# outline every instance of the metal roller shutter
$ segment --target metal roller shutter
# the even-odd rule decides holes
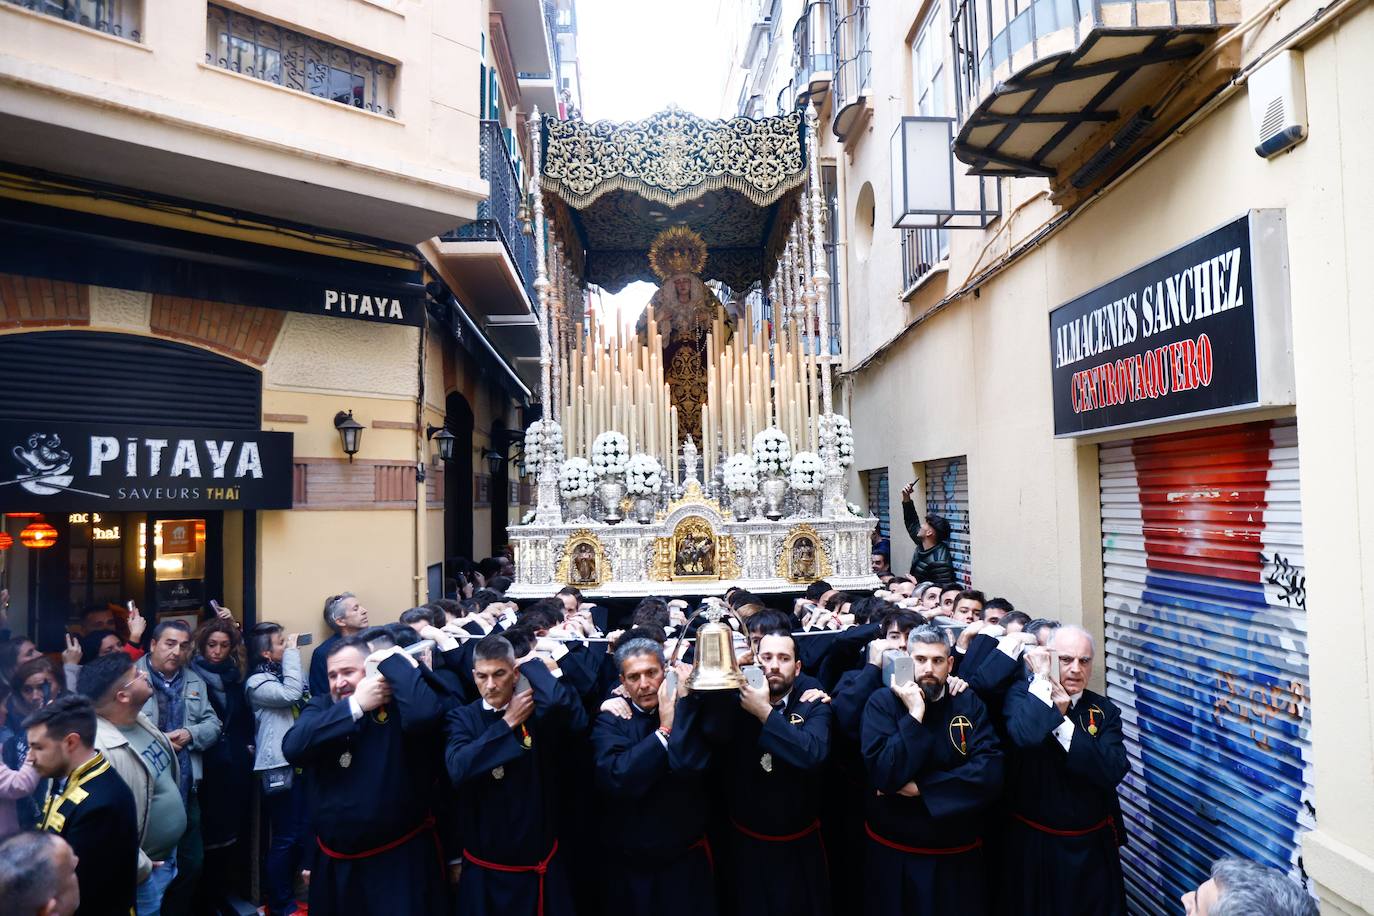
[[[890,520],[890,502],[889,473],[887,467],[862,471],[866,486],[868,511],[878,519],[878,531],[883,538],[889,538],[891,533]]]
[[[1309,688],[1306,637],[1305,572],[1299,499],[1297,428],[1292,420],[1249,424],[1106,444],[1100,447],[1107,695],[1121,707],[1132,770],[1119,791],[1131,841],[1122,853],[1133,912],[1176,914],[1178,896],[1204,880],[1213,858],[1236,855],[1291,871],[1302,881],[1299,835],[1312,827]]]
[[[966,455],[925,462],[927,514],[937,514],[946,518],[951,524],[950,548],[958,581],[966,587],[971,586],[971,528],[970,524],[968,468]]]

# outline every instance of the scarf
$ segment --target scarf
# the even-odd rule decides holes
[[[231,688],[237,688],[241,681],[241,675],[235,660],[231,657],[219,663],[213,663],[203,656],[196,655],[192,660],[192,666],[202,677],[213,695],[213,699],[218,710],[227,710],[230,702],[228,696]]]
[[[168,679],[149,665],[149,679],[154,689],[158,712],[159,727],[164,734],[173,732],[184,727],[185,715],[184,687],[186,678],[184,670],[180,668],[172,678]],[[179,786],[184,804],[188,800],[192,782],[192,773],[189,743],[176,753],[180,771]]]

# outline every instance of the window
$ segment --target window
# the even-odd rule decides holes
[[[103,32],[135,41],[141,41],[141,0],[6,0],[11,4]]]
[[[207,9],[206,60],[209,64],[349,106],[395,117],[393,94],[396,72],[395,65],[340,46],[211,4]]]
[[[945,57],[948,29],[940,0],[935,0],[922,23],[912,44],[913,97],[916,101],[915,115],[929,117],[948,116]],[[930,266],[947,258],[949,251],[949,231],[942,229],[904,230],[914,236],[910,240],[904,239],[904,247],[921,254],[916,256],[915,263],[921,276],[928,272]],[[906,287],[912,286],[911,277],[907,277]]]

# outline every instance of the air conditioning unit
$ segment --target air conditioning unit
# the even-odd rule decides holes
[[[1288,50],[1280,53],[1253,73],[1248,81],[1248,97],[1255,139],[1255,152],[1262,158],[1270,158],[1294,146],[1306,137],[1308,130],[1304,71],[1301,52]]]

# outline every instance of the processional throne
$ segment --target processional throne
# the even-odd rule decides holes
[[[636,123],[531,120],[539,188],[534,207],[544,417],[526,432],[526,458],[537,477],[538,506],[508,533],[517,553],[513,597],[537,597],[570,583],[595,596],[713,593],[735,582],[758,592],[789,592],[823,576],[838,588],[875,587],[868,561],[874,518],[846,501],[846,473],[854,451],[849,422],[832,411],[822,199],[817,164],[807,155],[815,129],[799,112],[772,118],[709,121],[673,108]],[[632,335],[597,322],[587,311],[589,284],[613,293],[640,279],[659,284]]]

